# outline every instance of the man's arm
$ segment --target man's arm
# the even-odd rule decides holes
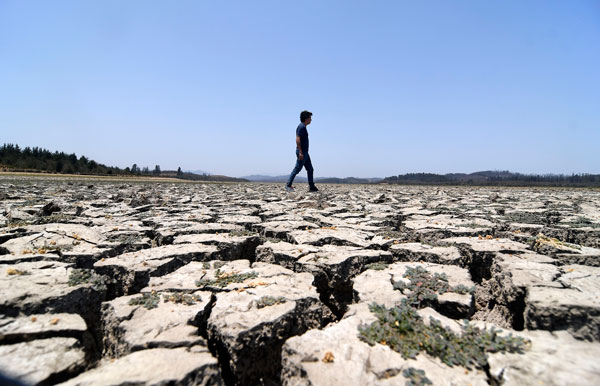
[[[296,136],[296,140],[297,148],[299,153],[298,156],[300,160],[303,160],[304,158],[301,145],[301,140],[300,136]]]

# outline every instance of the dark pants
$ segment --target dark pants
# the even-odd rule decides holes
[[[287,183],[288,186],[291,186],[296,175],[301,171],[304,166],[307,172],[308,182],[310,187],[314,186],[313,175],[314,170],[311,161],[309,154],[307,153],[304,154],[303,160],[298,159],[299,153],[296,149],[296,155],[297,159],[296,164],[294,168],[291,173]]]

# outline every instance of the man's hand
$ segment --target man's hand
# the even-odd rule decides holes
[[[298,136],[296,136],[296,142],[298,154],[298,159],[302,161],[304,158],[302,151],[301,142],[301,138]]]

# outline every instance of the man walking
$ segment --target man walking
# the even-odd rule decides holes
[[[295,166],[291,173],[285,188],[288,191],[294,191],[292,184],[295,177],[301,171],[302,167],[306,168],[309,186],[309,191],[313,192],[317,192],[318,190],[313,181],[313,171],[314,171],[308,151],[309,151],[309,141],[307,127],[312,122],[312,113],[308,111],[302,111],[300,114],[300,121],[301,121],[296,130],[296,143],[297,147],[296,152],[297,161]]]

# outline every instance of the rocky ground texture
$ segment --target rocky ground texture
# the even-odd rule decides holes
[[[524,385],[593,385],[600,381],[600,190],[580,189],[371,186],[323,185],[319,193],[285,192],[282,185],[161,183],[0,176],[0,373],[27,384],[105,385],[428,385]]]

